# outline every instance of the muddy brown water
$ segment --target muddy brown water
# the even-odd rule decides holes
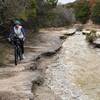
[[[47,70],[46,68],[45,75],[46,73],[44,85],[38,88],[35,92],[36,98],[35,100],[47,100],[46,97],[49,100],[100,100],[100,51],[99,49],[95,49],[88,45],[88,44],[85,39],[85,36],[80,32],[76,32],[76,34],[67,38],[65,42],[63,43],[63,47],[59,54],[58,53],[55,57],[48,59],[46,59],[46,61],[41,63],[41,66],[46,66]],[[48,62],[49,59],[49,64]]]

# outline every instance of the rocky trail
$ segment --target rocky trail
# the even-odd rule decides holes
[[[43,72],[42,70],[38,68],[38,62],[37,60],[43,56],[50,55],[51,55],[57,52],[57,49],[58,51],[60,47],[61,48],[63,40],[59,38],[63,36],[64,32],[60,31],[55,31],[49,32],[49,33],[45,31],[41,31],[38,35],[34,37],[34,44],[33,46],[27,43],[28,44],[24,47],[27,49],[25,55],[25,59],[16,66],[14,66],[14,63],[12,63],[9,64],[0,68],[0,100],[33,100],[34,98],[33,92],[32,91],[32,87],[33,87],[35,83],[40,84],[42,83],[43,79]],[[12,57],[12,62],[13,62],[13,58]]]
[[[36,35],[34,35],[33,43],[27,42],[25,47],[26,49],[25,57],[27,58],[18,64],[18,66],[14,66],[13,63],[9,64],[8,65],[1,68],[0,69],[0,100],[100,100],[100,70],[100,49],[98,49],[94,48],[87,43],[85,39],[86,37],[81,33],[83,32],[74,32],[76,33],[71,35],[67,34],[68,30],[64,28],[60,28],[62,29],[56,29],[54,30],[50,29],[46,30],[42,30]]]
[[[40,60],[40,64],[42,68],[45,66],[46,66],[45,76],[45,80],[43,85],[37,88],[35,92],[36,97],[35,100],[100,100],[100,60],[100,50],[95,48],[94,48],[87,43],[85,39],[86,37],[81,33],[83,32],[76,32],[75,35],[72,36],[67,38],[64,43],[63,42],[62,48],[57,55],[54,56],[50,58],[50,57],[46,59],[45,58]]]

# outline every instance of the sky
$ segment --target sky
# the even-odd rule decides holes
[[[75,1],[76,0],[58,0],[60,4],[61,3],[63,4],[67,3]]]

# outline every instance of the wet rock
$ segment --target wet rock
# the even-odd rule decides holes
[[[49,57],[55,54],[57,52],[52,51],[51,52],[47,52],[42,54],[44,56],[48,56]]]
[[[48,52],[42,54],[42,56],[48,56],[48,57],[52,56],[58,52],[61,48],[63,46],[60,46],[60,47],[52,51],[49,50]]]
[[[61,36],[60,35],[60,39],[64,40],[68,37],[65,35]]]
[[[75,34],[76,30],[77,29],[68,29],[66,33],[64,34],[70,36],[74,34]]]
[[[98,38],[94,41],[93,42],[94,46],[100,48],[100,38]]]
[[[92,32],[89,30],[84,29],[82,32],[84,35],[90,34]]]

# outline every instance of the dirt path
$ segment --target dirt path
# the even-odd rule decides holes
[[[65,33],[61,30],[59,31],[52,31],[46,32],[48,31],[42,31],[36,35],[33,39],[34,44],[32,43],[27,43],[26,50],[27,48],[27,51],[25,55],[26,58],[16,66],[15,67],[13,63],[6,65],[8,66],[2,66],[4,67],[0,68],[0,100],[33,100],[34,96],[32,92],[33,83],[38,82],[36,81],[41,81],[41,80],[43,77],[43,73],[39,68],[38,70],[37,59],[41,58],[41,57],[49,54],[50,55],[56,53],[57,50],[62,46],[62,42],[64,42],[59,38]]]

